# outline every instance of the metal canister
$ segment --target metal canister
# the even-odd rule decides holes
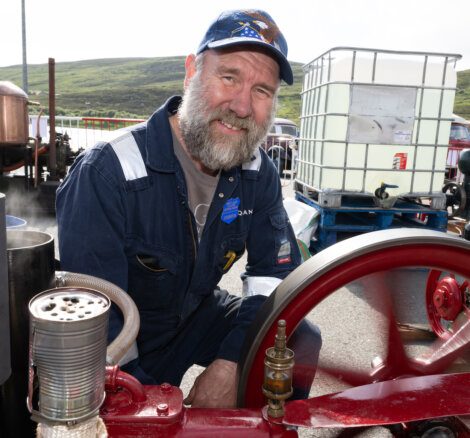
[[[24,145],[28,143],[29,133],[29,125],[27,103],[28,105],[28,96],[22,89],[10,82],[6,81],[0,81],[0,146],[5,145]]]
[[[54,277],[54,239],[50,234],[38,231],[8,229],[6,241],[8,282],[10,329],[11,363],[12,374],[0,388],[0,414],[1,438],[30,437],[35,436],[35,425],[31,420],[26,404],[28,375],[28,338],[29,334],[28,311],[28,303],[36,294],[49,288]]]
[[[72,423],[81,421],[97,414],[105,395],[105,377],[108,319],[111,301],[104,295],[91,289],[63,287],[44,291],[32,299],[29,305],[30,317],[30,386],[28,394],[28,406],[37,421],[48,421]],[[33,388],[36,378],[38,385],[38,407],[33,406]]]

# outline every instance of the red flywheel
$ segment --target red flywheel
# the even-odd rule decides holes
[[[366,328],[366,333],[359,335],[352,329],[347,331],[352,334],[349,340],[335,339],[332,346],[336,354],[345,356],[344,362],[322,363],[323,347],[320,353],[320,371],[325,372],[353,387],[414,376],[428,376],[452,372],[468,372],[470,362],[466,361],[470,343],[470,322],[466,300],[467,283],[456,279],[470,279],[470,243],[462,239],[450,236],[442,232],[404,228],[368,233],[345,240],[322,251],[304,263],[286,278],[264,304],[248,334],[242,356],[238,397],[238,405],[252,408],[263,406],[265,401],[260,389],[263,383],[264,353],[273,343],[278,319],[284,319],[287,324],[287,337],[291,336],[302,319],[310,316],[323,301],[335,303],[331,316],[333,322],[337,308],[347,314],[344,318],[321,327],[323,338],[328,341],[328,329],[363,320],[358,307],[365,301],[358,294],[356,285],[360,284],[371,300],[367,307],[372,314],[385,318],[380,359],[371,356],[367,365],[359,372],[349,366],[356,362],[355,352],[370,343],[377,332],[375,328]],[[428,290],[432,290],[429,301],[433,306],[434,323],[429,323],[436,332],[439,327],[437,317],[438,311],[450,318],[466,316],[465,322],[440,338],[430,340],[425,352],[408,345],[401,332],[402,313],[408,311],[406,303],[421,303],[422,322],[426,322],[423,292],[429,272]],[[400,284],[400,275],[404,278],[410,275],[422,279],[419,287],[406,290]],[[355,300],[353,305],[345,305],[341,295],[344,290]],[[351,339],[357,342],[356,350],[346,352]],[[405,305],[397,310],[395,300],[405,298]],[[454,277],[440,278],[440,272],[451,273]],[[297,371],[294,367],[294,380]],[[334,298],[339,293],[339,299]]]

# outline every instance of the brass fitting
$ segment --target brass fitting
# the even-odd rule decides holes
[[[270,417],[276,418],[284,416],[284,402],[293,394],[292,383],[292,379],[294,363],[294,352],[286,347],[286,324],[285,320],[278,320],[277,333],[275,337],[275,346],[267,349],[265,357],[264,381],[262,389],[264,394],[268,400],[268,408],[267,412]]]

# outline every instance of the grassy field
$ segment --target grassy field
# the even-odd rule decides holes
[[[56,115],[146,118],[170,96],[182,93],[182,83],[184,76],[184,57],[166,57],[164,58],[133,58],[105,59],[60,63],[56,63]],[[280,92],[278,116],[288,118],[298,123],[300,114],[300,96],[303,75],[302,64],[292,63],[295,80],[293,87],[283,85]],[[48,64],[28,65],[30,99],[38,101],[47,109],[48,103]],[[454,112],[470,120],[470,70],[458,72],[458,84]],[[22,85],[21,66],[0,67],[0,80],[13,81],[18,87]]]

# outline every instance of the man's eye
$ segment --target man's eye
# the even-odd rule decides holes
[[[231,76],[224,76],[222,77],[224,81],[228,83],[232,83],[234,82],[234,78]]]
[[[267,98],[271,97],[271,93],[267,90],[263,88],[258,88],[257,87],[256,92],[260,97]]]

